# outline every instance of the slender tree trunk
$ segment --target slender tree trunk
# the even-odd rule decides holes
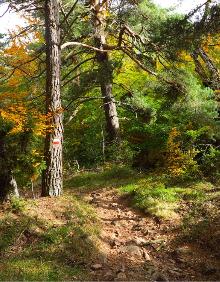
[[[206,52],[201,48],[197,48],[193,53],[192,55],[195,65],[195,70],[198,74],[203,82],[204,86],[209,87],[213,90],[215,91],[215,95],[215,99],[218,104],[218,111],[219,115],[217,116],[220,116],[220,96],[219,91],[216,91],[220,89],[220,74],[218,69],[213,62]],[[203,64],[201,62],[202,60]]]
[[[205,86],[208,86],[214,90],[218,90],[220,87],[220,74],[218,69],[213,62],[206,52],[201,48],[197,48],[193,53],[192,56],[194,60],[195,66],[196,67],[195,69],[198,74],[201,78]],[[200,60],[201,60],[203,61],[204,65],[205,66],[203,66]]]
[[[42,188],[42,196],[58,196],[62,194],[63,184],[62,152],[63,134],[63,117],[60,93],[60,66],[61,62],[60,39],[59,10],[59,0],[45,0],[45,28],[46,50],[46,112],[50,118],[49,124],[52,128],[47,133],[45,141],[45,153],[46,169],[43,173]]]
[[[99,81],[101,89],[103,100],[103,105],[105,113],[106,120],[107,142],[112,143],[119,140],[119,122],[115,100],[112,94],[112,75],[113,71],[107,52],[102,52],[106,43],[106,36],[105,31],[106,23],[107,1],[101,4],[99,0],[91,0],[91,5],[93,12],[94,37],[96,47],[100,49],[100,53],[99,51],[96,52],[96,56],[99,67]]]

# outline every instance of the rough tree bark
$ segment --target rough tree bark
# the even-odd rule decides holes
[[[1,171],[0,176],[0,202],[5,202],[3,201],[8,200],[12,197],[19,197],[19,193],[17,183],[13,175],[11,170],[10,170],[5,169]]]
[[[12,196],[14,196],[19,197],[19,193],[17,184],[15,178],[14,178],[12,169],[11,164],[10,164],[12,160],[9,159],[5,141],[6,132],[1,131],[0,134],[0,202],[2,202],[8,199]]]
[[[192,56],[195,64],[195,70],[198,74],[203,82],[204,86],[209,87],[213,90],[214,90],[215,95],[215,99],[218,104],[218,112],[220,117],[220,96],[219,91],[216,91],[220,89],[220,74],[218,69],[215,65],[212,60],[205,51],[201,48],[198,48],[193,52]]]
[[[101,89],[101,93],[103,98],[103,105],[105,114],[106,122],[107,142],[109,143],[118,142],[119,138],[119,122],[115,100],[112,94],[112,74],[113,70],[108,56],[108,52],[102,52],[106,43],[106,35],[105,31],[106,25],[106,17],[108,1],[91,0],[91,8],[93,12],[93,19],[94,33],[95,47],[101,50],[96,52],[96,58],[99,65],[99,81]]]
[[[52,128],[46,133],[45,146],[45,153],[46,169],[43,173],[42,186],[42,196],[58,196],[62,194],[63,184],[62,152],[63,134],[63,117],[60,93],[60,66],[61,62],[60,39],[59,9],[59,0],[45,0],[45,29],[46,51],[46,112],[49,116],[48,125]]]
[[[197,48],[193,53],[192,56],[194,60],[195,65],[195,69],[198,74],[200,77],[204,85],[209,87],[215,91],[220,89],[220,74],[218,69],[215,65],[212,60],[205,51],[201,48]],[[218,96],[217,95],[216,99],[219,103],[220,101],[220,97]],[[201,62],[202,60],[203,64]]]

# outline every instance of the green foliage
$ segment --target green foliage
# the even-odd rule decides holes
[[[115,142],[106,148],[106,153],[105,151],[106,156],[105,156],[108,162],[117,163],[120,165],[130,165],[132,161],[134,153],[128,141],[117,141]]]
[[[146,46],[142,45],[138,39],[131,38],[131,51],[134,57],[151,70],[155,71],[159,75],[153,76],[144,71],[130,58],[118,50],[109,53],[109,60],[113,73],[113,94],[116,102],[119,119],[122,142],[118,147],[116,143],[109,147],[106,141],[105,118],[102,107],[102,99],[89,99],[93,97],[97,98],[101,96],[98,78],[98,65],[93,59],[80,66],[81,76],[63,89],[64,105],[72,103],[65,114],[66,125],[64,151],[66,163],[66,170],[76,171],[76,159],[81,169],[101,166],[106,160],[119,163],[133,164],[144,169],[166,168],[167,144],[170,132],[175,126],[181,134],[179,138],[180,150],[185,157],[185,165],[188,161],[188,169],[185,169],[185,178],[202,176],[199,170],[201,163],[201,144],[212,143],[218,138],[219,126],[216,121],[218,116],[217,105],[213,91],[203,86],[195,73],[195,67],[190,55],[201,38],[201,33],[197,36],[193,33],[196,26],[182,15],[178,15],[157,6],[151,1],[144,0],[137,5],[120,6],[119,19],[114,22],[115,16],[110,7],[107,18],[106,33],[108,44],[112,45],[117,44],[111,34],[119,31],[121,27],[118,23],[124,21],[138,34],[147,41]],[[92,31],[92,21],[89,14],[89,20],[83,18],[83,23],[77,23],[77,32],[89,35]],[[89,54],[82,52],[75,59],[79,62],[89,58]],[[71,69],[68,59],[63,69],[64,77]],[[83,11],[81,2],[74,13],[79,14]],[[78,109],[79,110],[70,123],[67,118]],[[84,98],[88,99],[83,103],[79,102]],[[75,70],[73,75],[77,74]]]
[[[214,181],[218,182],[220,174],[220,151],[218,147],[215,147],[211,145],[212,146],[205,146],[205,151],[203,147],[203,154],[201,158],[201,163],[200,167],[204,174],[206,176],[212,179],[212,181]]]
[[[26,204],[25,200],[24,200],[21,198],[16,197],[12,197],[10,200],[10,207],[13,212],[19,212],[17,213],[24,211],[26,206]]]
[[[14,258],[7,261],[2,265],[3,269],[0,274],[0,279],[3,281],[7,280],[14,281],[12,280],[27,281],[59,281],[63,279],[70,279],[76,277],[80,274],[80,269],[76,267],[72,267],[64,266],[58,269],[57,264],[53,262],[46,262],[39,259],[27,258],[26,259],[22,258]]]
[[[82,109],[80,108],[78,113],[76,117],[67,125],[65,133],[64,154],[67,164],[68,162],[71,167],[76,159],[81,167],[89,167],[103,163],[102,142],[104,132],[103,123],[103,114],[96,102],[87,102]]]

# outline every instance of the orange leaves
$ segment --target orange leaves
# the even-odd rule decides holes
[[[18,105],[14,105],[7,107],[9,108],[1,109],[0,110],[0,115],[2,119],[13,124],[13,126],[10,132],[8,133],[12,134],[15,134],[23,131],[24,129],[24,125],[26,124],[27,118],[27,109],[21,104],[16,104]]]
[[[43,43],[45,40],[43,34],[41,32],[37,32],[37,30],[34,34],[34,38],[39,42]]]
[[[23,44],[18,44],[15,39],[8,48],[4,49],[4,54],[6,62],[7,65],[15,69],[15,71],[13,75],[13,78],[23,77],[25,74],[29,76],[32,76],[37,72],[38,68],[37,62],[33,59],[32,54],[27,49],[25,45]]]
[[[49,125],[48,124],[48,120],[52,119],[51,118],[51,115],[48,114],[48,115],[45,114],[35,113],[34,117],[35,121],[35,127],[34,131],[35,135],[40,136],[45,136],[46,132],[49,130],[51,130],[51,126]]]
[[[211,35],[209,34],[204,40],[202,46],[202,47],[206,53],[208,53],[214,61],[218,64],[220,64],[220,34]]]
[[[210,34],[205,38],[205,39],[203,43],[203,48],[205,52],[208,52],[209,50],[209,45],[212,44],[212,38]]]
[[[180,132],[175,128],[173,128],[170,133],[169,136],[167,143],[167,154],[168,152],[167,159],[167,166],[170,173],[174,176],[179,176],[183,174],[184,172],[183,162],[184,156],[183,158],[183,153],[180,148],[180,142],[176,140],[178,139],[176,138],[180,136]]]
[[[40,109],[39,104],[31,97],[40,96],[42,88],[34,81],[29,80],[38,73],[38,65],[39,61],[34,58],[32,53],[29,48],[30,43],[32,43],[25,33],[21,37],[17,37],[10,42],[10,45],[5,48],[1,53],[1,58],[3,63],[1,66],[1,73],[6,80],[4,82],[1,86],[0,99],[0,116],[5,122],[10,124],[11,129],[7,134],[16,134],[26,130],[32,130],[35,135],[44,135],[46,130],[46,117],[40,113]],[[12,38],[13,34],[11,34]]]
[[[50,116],[43,114],[39,113],[36,109],[32,109],[32,111],[29,110],[27,105],[21,102],[22,103],[13,104],[10,106],[3,108],[0,109],[0,115],[3,120],[8,123],[11,123],[12,127],[12,128],[9,132],[9,134],[16,134],[25,131],[28,125],[28,123],[31,123],[33,132],[36,136],[45,136],[47,130],[51,130],[51,126],[48,125],[48,121],[50,118]]]
[[[36,18],[24,15],[21,17],[30,25],[36,24],[39,25],[40,23],[40,19],[35,17]]]
[[[14,74],[8,79],[7,87],[8,86],[12,88],[18,87],[20,84],[22,80],[23,76],[21,71],[19,70],[15,70]]]
[[[204,40],[203,43],[202,48],[203,46],[204,51],[209,52],[211,48],[218,49],[219,51],[220,47],[220,34],[212,35],[209,34]]]
[[[25,98],[26,98],[28,93],[26,92],[21,92],[17,93],[13,92],[3,92],[5,93],[0,93],[0,101],[2,105],[10,104],[13,100],[14,102],[17,101],[21,101]]]

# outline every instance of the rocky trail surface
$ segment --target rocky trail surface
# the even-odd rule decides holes
[[[137,210],[133,209],[129,203],[129,199],[121,196],[114,190],[103,189],[86,195],[86,199],[95,209],[101,224],[101,230],[99,246],[101,255],[91,261],[89,280],[108,281],[220,281],[220,267],[219,260],[194,244],[187,244],[178,239],[178,232],[177,223],[172,220],[168,221],[163,221],[146,215]]]

